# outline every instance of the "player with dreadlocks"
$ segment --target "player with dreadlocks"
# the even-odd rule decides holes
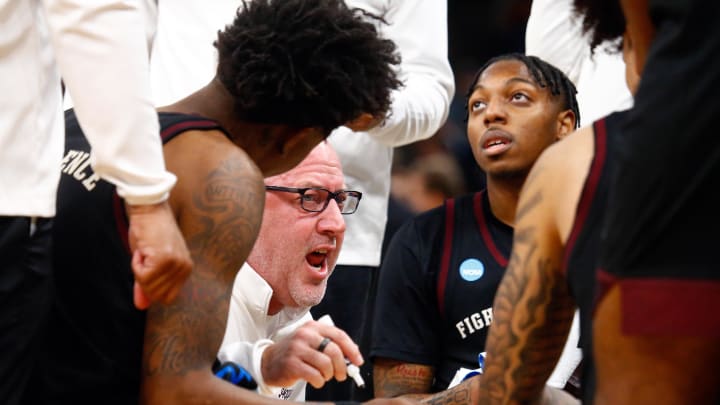
[[[488,67],[496,62],[504,60],[517,60],[523,63],[529,71],[537,85],[543,88],[548,87],[552,96],[560,96],[564,102],[563,109],[570,109],[575,115],[575,128],[580,127],[580,118],[577,101],[575,97],[576,91],[574,84],[566,77],[566,75],[554,66],[535,56],[530,56],[518,53],[511,53],[492,58],[479,69],[471,83],[475,83],[466,91],[466,100],[470,98],[475,90],[477,84],[480,77]],[[466,106],[466,119],[469,119],[471,110]]]
[[[484,351],[488,328],[492,324],[493,299],[510,256],[517,202],[521,188],[533,164],[544,149],[575,130],[579,119],[574,86],[562,72],[536,57],[516,54],[495,57],[480,69],[467,93],[467,125],[468,139],[477,163],[487,176],[487,189],[446,201],[444,205],[420,215],[402,226],[393,238],[380,271],[376,311],[371,354],[374,360],[374,385],[376,397],[391,397],[410,394],[423,396],[446,388],[460,368],[473,369],[478,368],[478,354]],[[387,308],[402,308],[402,311],[388,311]]]
[[[263,177],[284,172],[297,164],[335,128],[365,114],[382,118],[388,109],[392,90],[400,86],[393,67],[399,61],[393,42],[380,38],[374,24],[339,0],[256,0],[244,3],[233,23],[218,35],[219,64],[216,77],[204,87],[176,103],[159,109],[166,165],[179,178],[169,200],[196,267],[174,303],[150,308],[147,312],[135,310],[131,301],[132,279],[126,236],[123,203],[110,184],[98,180],[88,165],[89,147],[72,111],[66,115],[66,152],[59,189],[54,252],[56,294],[41,362],[26,403],[180,404],[187,403],[269,403],[267,399],[215,377],[210,371],[225,331],[233,282],[259,232],[265,198]],[[356,345],[347,337],[333,341],[354,364],[362,361]]]
[[[577,307],[580,311],[580,347],[584,351],[580,386],[583,403],[592,404],[595,384],[595,371],[592,347],[592,318],[596,287],[596,265],[600,250],[600,232],[606,211],[608,191],[619,145],[619,129],[626,112],[618,112],[602,118],[545,151],[534,166],[520,196],[511,260],[494,302],[494,322],[488,341],[485,373],[462,384],[453,390],[431,398],[429,402],[451,404],[456,402],[480,404],[506,404],[533,403],[554,404],[577,403],[577,399],[545,387],[544,383],[558,361]],[[621,10],[616,1],[575,0],[575,7],[590,35],[590,42],[596,46],[618,43],[626,25]],[[636,66],[637,52],[630,41],[622,41],[623,55],[626,65],[626,82],[632,94],[636,90],[639,78]]]

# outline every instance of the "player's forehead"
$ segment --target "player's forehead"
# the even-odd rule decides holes
[[[540,87],[524,62],[516,59],[503,59],[491,63],[479,76],[474,87],[476,89],[482,89],[491,87],[506,86],[515,83],[526,83],[536,87]]]

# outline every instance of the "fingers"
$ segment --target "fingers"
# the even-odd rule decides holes
[[[318,326],[318,331],[322,337],[326,337],[331,339],[332,343],[336,346],[343,357],[348,359],[352,363],[358,365],[362,365],[364,361],[360,352],[359,348],[355,343],[343,330],[333,326],[315,322]],[[330,345],[325,349],[325,353],[332,346]]]
[[[325,337],[326,338],[323,338],[317,349],[319,352],[323,352],[324,350],[331,341],[329,338]]]
[[[143,292],[141,286],[136,282],[134,282],[133,289],[133,298],[134,304],[137,309],[143,310],[148,308],[150,304],[150,301]]]
[[[340,363],[334,362],[332,356],[337,355],[336,348],[334,353],[332,347],[332,343],[327,347],[325,352],[320,352],[316,350],[312,351],[309,351],[305,358],[306,363],[312,367],[318,372],[322,379],[322,383],[330,380],[339,374],[338,363],[343,368],[345,367],[344,360]]]
[[[302,327],[293,334],[282,339],[271,345],[262,353],[261,372],[266,384],[273,386],[289,386],[300,380],[306,380],[313,386],[317,388],[322,387],[326,381],[334,376],[333,364],[329,357],[317,350],[318,340],[323,340],[317,333]]]
[[[334,377],[337,381],[344,381],[347,377],[347,367],[344,354],[337,345],[331,341],[330,342],[325,349],[325,351],[321,353],[330,359],[331,364],[329,368],[331,375],[326,380]],[[323,375],[327,377],[324,373]]]
[[[179,293],[192,268],[192,261],[183,237],[178,228],[169,205],[165,202],[160,204],[139,206],[126,206],[130,222],[129,237],[130,246],[133,253],[132,262],[132,267],[135,278],[145,296],[144,300],[135,292],[134,300],[137,307],[146,306],[146,301],[155,302],[159,301],[167,304],[173,301]]]
[[[306,376],[303,379],[307,381],[310,385],[317,389],[322,388],[327,380],[325,377],[319,371],[319,370],[309,364],[305,363],[301,367],[301,373]]]
[[[317,388],[321,387],[325,382],[334,378],[339,381],[344,381],[347,377],[345,357],[339,347],[330,340],[323,352],[317,351],[317,344],[307,345],[301,357],[305,374],[305,379]]]
[[[317,364],[324,364],[327,359],[330,363],[327,369],[320,369],[325,379],[334,378],[339,381],[344,381],[347,377],[347,364],[346,359],[357,365],[361,365],[363,360],[358,347],[344,331],[334,326],[314,321],[308,323],[318,335],[314,341],[314,347],[318,349],[316,354],[312,356]],[[324,350],[320,351],[319,348],[324,345]]]
[[[275,386],[289,386],[299,379],[307,380],[315,388],[322,387],[326,382],[333,378],[339,381],[347,380],[347,364],[346,357],[353,356],[362,365],[362,357],[357,346],[345,332],[333,326],[325,325],[315,321],[308,321],[292,334],[278,341],[266,349],[262,358],[262,374],[266,383]]]
[[[147,296],[154,302],[158,301],[168,304],[176,298],[180,291],[184,282],[189,274],[184,267],[171,262],[166,263],[162,263],[163,258],[156,254],[151,248],[137,249],[133,255],[133,271],[136,280],[140,285]]]

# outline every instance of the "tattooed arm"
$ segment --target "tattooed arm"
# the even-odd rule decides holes
[[[469,403],[484,404],[579,403],[575,399],[560,390],[545,385],[564,347],[575,309],[575,304],[568,290],[567,283],[560,269],[566,239],[574,217],[574,210],[590,163],[592,137],[577,134],[549,148],[536,163],[525,185],[518,204],[512,255],[505,275],[496,295],[493,308],[494,316],[486,345],[485,374],[473,378],[447,391],[438,394],[425,401],[435,404]],[[589,153],[578,153],[578,145],[586,152],[589,144]],[[568,159],[569,149],[575,154],[573,159]]]
[[[176,301],[169,305],[154,305],[148,310],[144,343],[141,402],[150,404],[161,403],[267,403],[272,401],[232,385],[214,376],[210,369],[219,348],[225,329],[234,277],[249,253],[259,229],[264,203],[264,192],[262,175],[246,154],[232,144],[221,134],[189,132],[174,139],[164,147],[168,168],[178,176],[178,182],[170,197],[170,201],[195,265],[191,275]]]
[[[543,173],[537,173],[533,182],[529,182],[521,196],[518,207],[512,255],[505,275],[496,295],[494,303],[494,321],[489,333],[486,366],[481,383],[488,395],[480,399],[482,403],[533,403],[540,398],[546,382],[560,356],[570,328],[575,307],[560,269],[563,249],[553,218],[546,207],[551,200],[553,191],[543,180]]]
[[[409,363],[386,358],[379,357],[374,360],[373,376],[374,380],[374,389],[376,397],[391,397],[402,396],[414,399],[420,399],[429,396],[434,374],[433,367],[425,365]]]

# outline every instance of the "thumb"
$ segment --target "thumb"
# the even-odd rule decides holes
[[[133,288],[133,299],[135,307],[141,310],[147,309],[150,305],[150,301],[144,292],[141,286],[137,280],[138,279],[137,274],[143,274],[144,268],[144,259],[142,254],[138,249],[134,251],[131,264],[135,275],[135,280]]]
[[[145,294],[137,281],[135,281],[133,288],[133,299],[135,307],[140,310],[146,310],[150,305],[150,301]]]

